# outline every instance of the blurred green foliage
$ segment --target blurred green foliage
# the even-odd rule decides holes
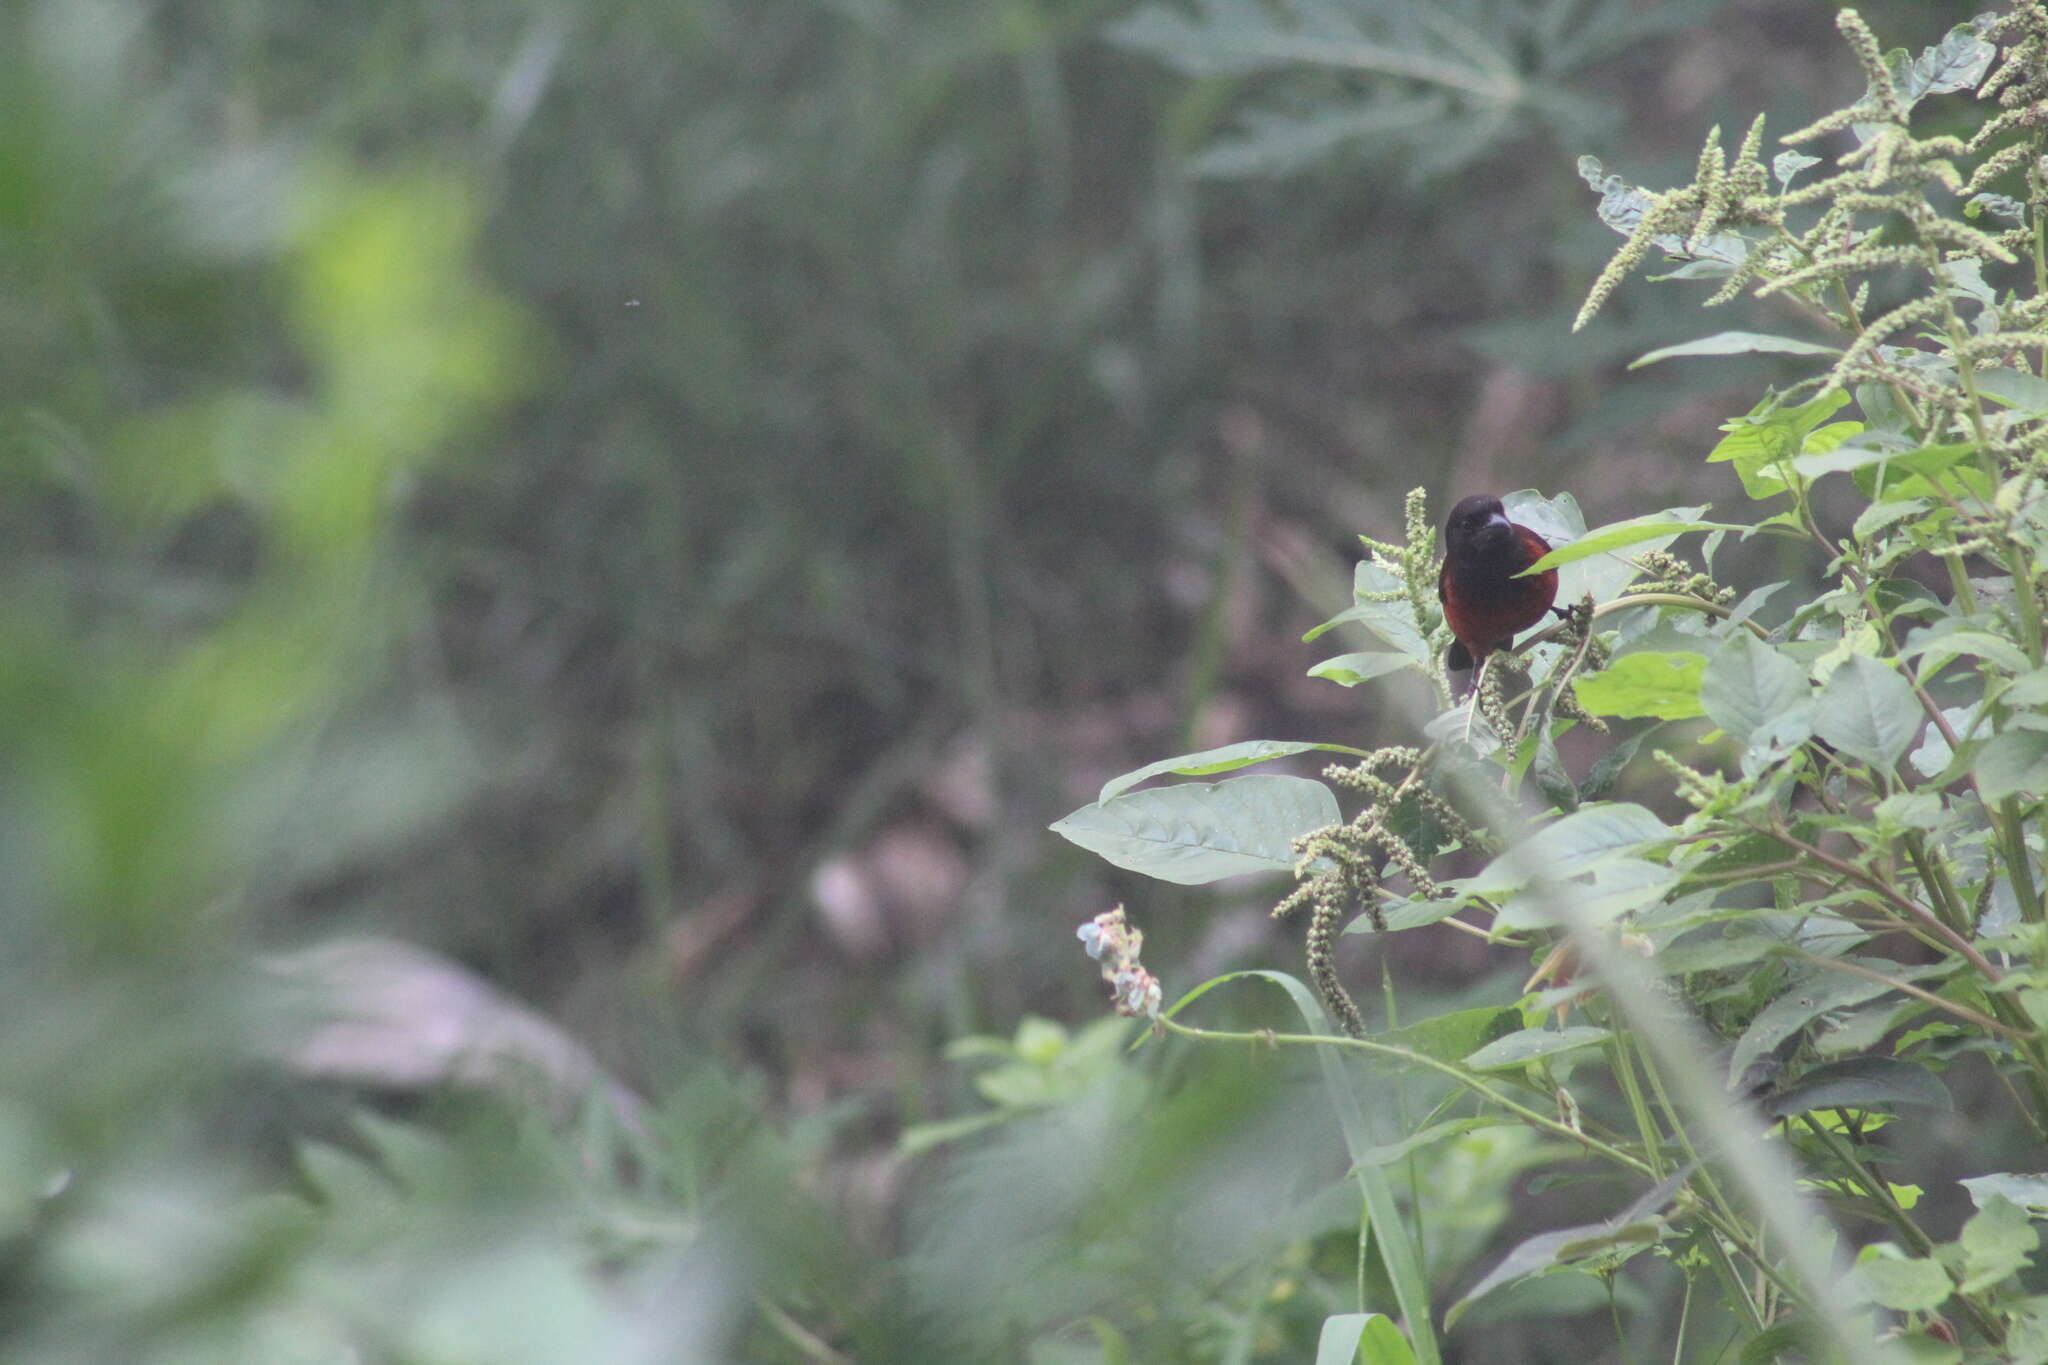
[[[961,1341],[1058,1358],[1285,1358],[1348,1298],[1345,1189],[1303,1079],[1246,1062],[1197,1086],[1171,1062],[1109,1060],[1106,1029],[1033,1114],[1002,1112],[970,1155],[893,1156],[898,1133],[982,1107],[946,1040],[1099,1007],[1068,930],[1114,890],[1040,832],[1091,764],[1106,774],[1241,705],[1292,715],[1286,640],[1320,614],[1298,597],[1420,477],[1489,478],[1488,432],[1455,418],[1489,377],[1534,375],[1547,396],[1505,421],[1531,483],[1672,397],[1661,375],[1612,393],[1603,365],[1677,333],[1681,304],[1648,297],[1595,338],[1561,341],[1562,319],[1605,248],[1554,117],[1505,117],[1433,172],[1408,147],[1342,140],[1290,179],[1203,182],[1220,137],[1299,97],[1296,70],[1185,80],[1103,37],[1139,10],[1098,0],[598,0],[594,3],[29,0],[0,9],[0,1019],[0,1358],[15,1360],[941,1359]],[[280,997],[259,955],[367,933],[433,947],[568,1021],[645,1108],[589,1102],[565,1123],[520,1100],[447,1094],[470,1044],[539,1027],[455,971],[393,1015],[371,1064],[313,1066],[294,1039],[336,1004]],[[861,949],[818,914],[817,879],[910,816],[960,865],[934,916],[887,918],[879,947]],[[1518,38],[1500,50],[1577,117],[1628,109],[1664,38],[1572,64]],[[1513,1156],[1470,1153],[1443,1234],[1475,1247],[1500,1217]],[[1236,903],[1193,900],[1160,955],[1243,952],[1201,935]],[[1778,25],[1788,63],[1826,43],[1825,15]],[[1693,53],[1714,100],[1739,67],[1711,47]],[[1272,1221],[1256,1242],[1209,1236],[1228,1218]],[[939,771],[978,774],[971,800],[939,795]]]

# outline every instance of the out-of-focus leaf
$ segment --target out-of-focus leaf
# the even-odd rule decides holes
[[[1787,337],[1742,331],[1725,331],[1690,342],[1659,348],[1631,362],[1629,369],[1636,369],[1665,359],[1697,355],[1714,356],[1762,352],[1807,355],[1839,355],[1841,349]]]
[[[1446,1327],[1452,1326],[1474,1301],[1496,1288],[1527,1275],[1587,1262],[1614,1264],[1663,1239],[1670,1231],[1659,1214],[1691,1173],[1688,1166],[1669,1177],[1609,1219],[1541,1234],[1529,1239],[1509,1251],[1496,1266],[1447,1310]]]
[[[1964,1294],[1977,1293],[1994,1287],[2028,1265],[2040,1243],[2039,1233],[2032,1227],[2026,1211],[1994,1193],[1963,1226],[1959,1239],[1963,1257],[1963,1278],[1957,1289]]]
[[[1627,856],[1670,836],[1671,829],[1643,806],[1631,803],[1593,803],[1535,832],[1520,845],[1499,856],[1467,885],[1471,893],[1486,894],[1515,889],[1537,877],[1566,878],[1591,870],[1601,863]]]
[[[1517,1067],[1542,1058],[1603,1043],[1611,1036],[1611,1031],[1603,1028],[1576,1026],[1559,1030],[1525,1029],[1496,1040],[1463,1059],[1464,1064],[1473,1070],[1486,1071]]]
[[[1349,1313],[1325,1318],[1319,1337],[1315,1365],[1413,1365],[1415,1358],[1412,1350],[1391,1319],[1379,1313]]]
[[[1939,1079],[1924,1068],[1895,1058],[1863,1056],[1812,1068],[1790,1087],[1765,1097],[1760,1106],[1769,1117],[1780,1118],[1814,1110],[1838,1108],[1887,1109],[1899,1103],[1952,1111],[1954,1103]]]
[[[1877,1243],[1864,1247],[1857,1259],[1857,1276],[1867,1288],[1873,1301],[1884,1307],[1902,1312],[1931,1312],[1945,1302],[1955,1290],[1947,1270],[1935,1261],[1907,1256],[1889,1243]]]
[[[1964,1187],[1978,1208],[1983,1210],[1993,1199],[2002,1198],[2020,1207],[2048,1214],[2048,1173],[1990,1173],[1961,1179],[1958,1183]]]
[[[1856,973],[1815,966],[1805,972],[1756,1016],[1738,1041],[1731,1054],[1728,1073],[1731,1087],[1756,1058],[1776,1047],[1798,1029],[1823,1013],[1856,1005],[1896,988],[1889,981],[1893,977],[1909,981],[1928,974],[1929,967],[1917,969],[1881,959],[1843,958],[1842,962],[1876,971],[1883,979],[1876,979]]]
[[[1416,660],[1405,654],[1386,651],[1364,651],[1337,656],[1316,665],[1308,670],[1308,676],[1329,680],[1348,687],[1415,666]]]

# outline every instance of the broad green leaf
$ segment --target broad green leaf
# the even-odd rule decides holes
[[[1579,804],[1578,790],[1573,783],[1558,751],[1549,726],[1545,724],[1533,737],[1534,751],[1530,764],[1530,773],[1545,798],[1560,811],[1567,813],[1576,809]]]
[[[1636,754],[1644,741],[1661,729],[1662,721],[1639,730],[1614,744],[1596,761],[1579,788],[1581,802],[1597,801],[1605,797]]]
[[[1329,788],[1309,779],[1276,775],[1252,775],[1214,784],[1189,783],[1134,792],[1081,808],[1051,826],[1053,831],[1120,867],[1171,882],[1193,885],[1251,872],[1290,872],[1294,866],[1293,839],[1339,821],[1342,815]]]
[[[1762,352],[1807,355],[1840,355],[1838,348],[1781,336],[1743,331],[1725,331],[1692,341],[1653,350],[1632,362],[1628,368],[1636,369],[1670,358],[1689,356],[1716,356]]]
[[[1726,733],[1745,744],[1766,725],[1794,711],[1810,706],[1812,690],[1802,666],[1745,630],[1735,630],[1706,664],[1700,680],[1699,699],[1702,712]]]
[[[1924,682],[1958,656],[1968,655],[1984,659],[2013,674],[2026,672],[2031,666],[2023,651],[2011,641],[1975,625],[1971,618],[1957,616],[1938,619],[1933,624],[1913,630],[1900,653],[1901,659],[1922,658],[1921,676]]]
[[[1747,494],[1755,500],[1774,496],[1784,490],[1782,476],[1772,471],[1773,466],[1790,461],[1801,452],[1806,435],[1849,401],[1847,393],[1833,389],[1797,407],[1772,409],[1775,398],[1766,398],[1749,414],[1723,425],[1728,433],[1709,455],[1709,462],[1732,461]]]
[[[1413,1365],[1415,1357],[1407,1342],[1391,1319],[1379,1313],[1351,1313],[1330,1316],[1323,1322],[1314,1365]]]
[[[1523,572],[1531,574],[1661,537],[1670,538],[1692,531],[1726,530],[1747,532],[1750,528],[1744,524],[1691,520],[1677,514],[1691,509],[1672,509],[1602,526],[1568,545],[1553,549]]]
[[[1210,775],[1306,752],[1325,751],[1357,756],[1360,751],[1347,746],[1317,742],[1249,740],[1181,756],[1160,760],[1112,779],[1103,785],[1098,802],[1106,802],[1152,777],[1164,774],[1191,776]]]
[[[1564,1052],[1601,1044],[1611,1036],[1610,1029],[1576,1026],[1556,1031],[1544,1029],[1525,1029],[1496,1040],[1463,1059],[1464,1065],[1474,1070],[1489,1071],[1525,1065],[1532,1061]]]
[[[1761,1100],[1762,1112],[1774,1119],[1820,1109],[1848,1108],[1889,1110],[1900,1103],[1951,1111],[1955,1104],[1940,1079],[1924,1068],[1894,1057],[1857,1057],[1816,1067],[1803,1074],[1796,1083]]]
[[[1384,1165],[1399,1160],[1415,1151],[1445,1139],[1483,1128],[1500,1128],[1504,1126],[1498,1117],[1470,1116],[1431,1125],[1395,1142],[1379,1145],[1362,1154],[1359,1159],[1371,1164]]]
[[[1789,188],[1791,181],[1806,169],[1819,163],[1821,159],[1795,150],[1788,150],[1777,153],[1772,162],[1772,171],[1782,188]]]
[[[1459,1063],[1473,1052],[1522,1028],[1522,1016],[1517,1009],[1500,1007],[1479,1007],[1473,1009],[1450,1011],[1377,1036],[1376,1041],[1448,1063]]]
[[[1781,1321],[1750,1338],[1737,1358],[1736,1365],[1780,1365],[1787,1360],[1796,1361],[1805,1358],[1800,1348],[1813,1340],[1815,1328],[1802,1317],[1787,1321]]]
[[[1855,483],[1867,499],[1874,502],[1931,498],[1963,491],[1989,497],[1988,480],[1972,466],[1958,467],[1977,450],[1973,443],[1963,442],[1929,446],[1891,456],[1887,461],[1863,463],[1852,471]]]
[[[1974,1293],[1993,1288],[2032,1262],[2031,1253],[2039,1247],[2040,1239],[2025,1210],[1995,1194],[1963,1226],[1959,1239],[1963,1255],[1963,1279],[1958,1288],[1961,1293]]]
[[[1660,1214],[1692,1171],[1690,1165],[1675,1173],[1609,1219],[1537,1235],[1512,1248],[1494,1268],[1447,1310],[1444,1324],[1448,1330],[1479,1297],[1507,1283],[1544,1271],[1589,1261],[1610,1266],[1662,1240],[1670,1232]]]
[[[1954,753],[1942,731],[1930,720],[1925,728],[1922,743],[1909,754],[1909,762],[1925,777],[1933,778],[1944,772],[1953,761]],[[1985,727],[1976,707],[1942,708],[1942,714],[1959,739],[1966,743],[1984,738],[1980,731]]]
[[[1348,687],[1403,669],[1414,667],[1417,661],[1406,654],[1386,651],[1364,651],[1337,656],[1316,665],[1308,670],[1308,676],[1335,682]]]
[[[1880,833],[1889,834],[1907,830],[1933,831],[1951,821],[1952,815],[1940,794],[1929,791],[1907,791],[1897,793],[1878,802],[1873,809]]]
[[[1503,506],[1511,519],[1536,531],[1551,545],[1553,552],[1572,548],[1588,534],[1583,515],[1570,493],[1547,499],[1534,490],[1518,490],[1503,496]],[[1557,601],[1561,604],[1575,603],[1590,595],[1596,603],[1610,600],[1639,575],[1639,570],[1618,552],[1598,551],[1560,563]],[[1631,546],[1635,555],[1667,547],[1682,532],[1667,525]],[[1706,505],[1668,509],[1665,514],[1680,522],[1698,520]]]
[[[1970,22],[1953,26],[1940,43],[1926,48],[1909,63],[1902,52],[1895,54],[1889,64],[1895,90],[1908,109],[1926,94],[1949,93],[1973,89],[1981,82],[1997,52],[1996,47],[1984,38]]]
[[[1644,650],[1621,656],[1597,673],[1575,679],[1574,685],[1579,702],[1588,710],[1599,716],[1680,719],[1703,715],[1699,693],[1707,657],[1691,651],[1665,652]]]
[[[1854,654],[1831,674],[1816,700],[1814,732],[1844,752],[1867,763],[1887,767],[1894,763],[1913,741],[1925,716],[1912,690],[1898,672],[1866,655]]]
[[[1992,1173],[1963,1179],[1958,1182],[1965,1188],[1978,1208],[1985,1208],[1993,1199],[2002,1198],[2024,1208],[2048,1214],[2048,1173]]]
[[[1467,885],[1470,893],[1489,894],[1519,888],[1535,877],[1543,876],[1561,880],[1584,873],[1605,862],[1634,854],[1669,837],[1672,830],[1647,809],[1632,803],[1593,803],[1543,828],[1496,859]]]
[[[1986,368],[1976,370],[1973,376],[1978,392],[2029,414],[2048,414],[2048,381],[2030,373],[2004,368]]]
[[[2030,730],[2010,730],[1993,736],[1976,756],[1972,769],[1984,799],[1995,802],[2014,794],[2048,795],[2048,733]]]
[[[1780,1043],[1821,1014],[1863,1003],[1894,989],[1888,980],[1878,980],[1858,974],[1815,966],[1794,979],[1788,988],[1756,1015],[1735,1046],[1730,1056],[1728,1075],[1732,1086],[1758,1057],[1776,1048]],[[1914,969],[1886,959],[1842,958],[1843,963],[1866,967],[1884,976],[1909,980],[1928,973],[1928,967]]]
[[[1385,602],[1360,602],[1317,626],[1302,636],[1304,642],[1311,642],[1333,629],[1348,624],[1357,624],[1408,657],[1426,664],[1432,655],[1429,646],[1415,625],[1411,608],[1405,600]]]
[[[1578,922],[1608,922],[1663,899],[1679,880],[1679,873],[1660,861],[1622,856],[1593,867],[1591,887],[1574,885],[1568,893],[1575,904]],[[1533,891],[1517,892],[1502,902],[1496,924],[1499,929],[1514,930],[1561,927],[1548,897]]]
[[[1878,1305],[1900,1312],[1931,1312],[1947,1300],[1955,1290],[1949,1274],[1939,1263],[1927,1259],[1908,1257],[1889,1243],[1876,1243],[1863,1248],[1857,1259],[1857,1273]]]

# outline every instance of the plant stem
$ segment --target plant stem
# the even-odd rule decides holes
[[[1485,1083],[1480,1077],[1453,1064],[1407,1049],[1373,1040],[1331,1035],[1285,1033],[1268,1030],[1244,1031],[1209,1030],[1180,1023],[1163,1015],[1158,1022],[1166,1030],[1186,1037],[1211,1041],[1250,1042],[1266,1045],[1329,1046],[1352,1049],[1435,1070],[1474,1093],[1531,1124],[1577,1144],[1612,1162],[1653,1179],[1657,1173],[1648,1163],[1630,1153],[1516,1101]]]

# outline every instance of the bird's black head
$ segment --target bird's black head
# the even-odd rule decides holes
[[[1474,550],[1480,550],[1506,543],[1512,535],[1512,527],[1499,498],[1484,494],[1465,497],[1453,507],[1446,524],[1446,543],[1448,547],[1468,547]]]

